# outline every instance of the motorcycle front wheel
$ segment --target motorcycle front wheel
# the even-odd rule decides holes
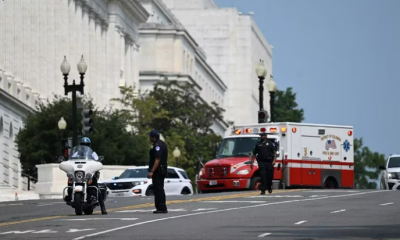
[[[80,193],[75,193],[74,198],[74,207],[76,215],[82,215],[82,207],[83,203],[82,194]]]

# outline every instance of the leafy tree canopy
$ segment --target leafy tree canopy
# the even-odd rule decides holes
[[[37,177],[36,164],[57,163],[57,158],[61,153],[61,135],[65,139],[72,136],[72,104],[71,100],[65,97],[55,96],[54,100],[45,104],[40,102],[36,108],[36,113],[29,116],[24,121],[24,128],[16,135],[16,140],[23,172],[35,177]],[[104,164],[111,164],[130,165],[143,164],[148,161],[145,157],[146,139],[142,137],[134,135],[126,130],[126,122],[119,112],[105,109],[99,111],[93,103],[85,98],[78,98],[77,105],[93,109],[94,113],[92,118],[94,123],[94,133],[88,136],[92,141],[92,148],[101,156],[105,156]],[[58,122],[62,116],[68,124],[62,135],[58,127]],[[78,132],[82,129],[80,109],[78,107]]]
[[[367,147],[363,145],[363,139],[362,138],[358,139],[354,139],[354,170],[355,178],[354,176],[355,184],[355,188],[364,189],[376,189],[376,183],[369,180],[375,180],[379,178],[380,172],[378,168],[379,165],[384,165],[385,161],[385,157],[384,154],[380,154],[377,152],[373,152]],[[372,169],[371,171],[368,169]]]
[[[204,102],[195,91],[195,86],[187,82],[167,81],[161,81],[156,83],[152,91],[143,93],[136,93],[132,87],[120,88],[125,98],[121,99],[113,99],[123,105],[125,117],[131,126],[136,129],[139,135],[143,136],[152,129],[156,129],[162,133],[169,150],[169,165],[175,166],[176,164],[172,153],[176,146],[181,150],[178,166],[186,169],[192,179],[197,171],[198,161],[201,156],[206,160],[215,158],[215,144],[223,139],[214,133],[211,127],[216,119],[224,125],[222,114],[225,111],[215,103],[211,105]]]
[[[275,94],[275,107],[274,111],[275,115],[275,122],[302,122],[304,119],[304,110],[302,109],[298,109],[298,105],[296,102],[296,93],[293,92],[291,86],[284,91],[278,90],[277,90]]]

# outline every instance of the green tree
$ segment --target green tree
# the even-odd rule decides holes
[[[296,102],[296,93],[293,92],[291,86],[284,91],[278,90],[277,90],[275,94],[275,107],[274,111],[275,115],[275,122],[302,122],[304,119],[304,110],[302,109],[298,109],[298,105]]]
[[[72,136],[72,105],[71,100],[65,97],[55,96],[54,100],[50,102],[37,104],[36,113],[29,116],[24,121],[24,128],[16,135],[16,140],[23,172],[35,177],[37,176],[36,165],[57,162],[57,157],[61,154],[60,150],[61,146],[61,135],[57,124],[62,116],[67,123],[67,127],[64,131],[63,135],[64,139]],[[126,122],[124,118],[120,116],[119,112],[105,109],[101,111],[96,108],[92,101],[85,98],[78,98],[77,102],[79,106],[83,106],[94,110],[93,118],[94,126],[94,133],[88,136],[92,141],[92,148],[101,156],[105,157],[103,164],[119,164],[123,165],[142,164],[146,160],[147,154],[144,139],[126,130]],[[82,128],[81,119],[82,117],[78,110],[78,132]]]
[[[376,183],[369,180],[377,180],[380,174],[380,170],[378,168],[379,165],[384,165],[385,161],[385,156],[377,152],[373,152],[367,147],[363,145],[363,139],[362,138],[358,139],[354,139],[354,170],[355,178],[354,176],[355,184],[355,188],[362,189],[376,189]]]
[[[211,128],[215,120],[220,121],[221,124],[226,124],[223,120],[222,113],[225,111],[214,102],[210,105],[203,101],[195,91],[194,85],[175,81],[161,81],[156,83],[152,91],[137,94],[132,87],[120,88],[124,96],[122,99],[112,99],[122,104],[125,116],[141,136],[152,129],[156,129],[161,132],[165,139],[169,150],[169,165],[175,166],[176,164],[172,153],[176,146],[182,151],[178,166],[187,170],[189,176],[193,179],[198,165],[198,160],[201,156],[205,159],[213,159],[215,156],[215,144],[223,139],[220,136],[216,135]]]

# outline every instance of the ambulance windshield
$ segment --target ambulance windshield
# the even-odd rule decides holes
[[[237,157],[246,157],[250,155],[251,155],[255,145],[256,145],[257,141],[260,141],[260,137],[240,137],[236,138],[230,138],[224,139],[221,145],[220,146],[218,153],[218,158]]]

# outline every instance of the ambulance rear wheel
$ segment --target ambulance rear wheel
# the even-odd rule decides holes
[[[338,189],[338,185],[336,179],[332,177],[329,177],[329,178],[325,180],[324,184],[324,188],[327,189]]]

